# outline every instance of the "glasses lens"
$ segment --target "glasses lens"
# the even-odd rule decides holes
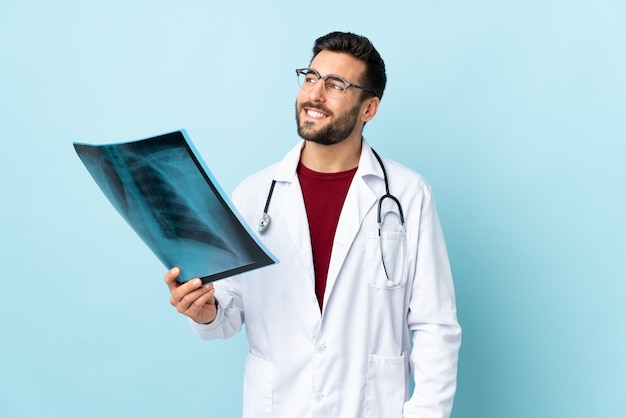
[[[303,70],[298,72],[298,82],[302,89],[310,90],[316,84],[319,78],[314,72],[307,70]]]
[[[344,81],[338,78],[332,77],[328,77],[325,81],[324,87],[326,94],[330,97],[336,97],[342,95],[346,89],[346,85]]]
[[[323,79],[323,86],[325,93],[328,97],[337,97],[342,95],[347,88],[347,82],[338,77],[330,76]],[[321,78],[318,73],[313,70],[307,69],[303,69],[301,70],[297,70],[298,82],[301,88],[308,91],[312,89],[318,82]]]

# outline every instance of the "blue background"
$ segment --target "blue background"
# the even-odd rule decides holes
[[[457,290],[459,317],[464,329],[454,418],[626,417],[626,221],[626,4],[619,0],[470,1],[336,1],[328,2],[156,1],[0,1],[0,153],[2,301],[0,305],[0,417],[157,417],[186,416],[235,417],[241,415],[241,383],[246,346],[244,334],[227,341],[204,342],[195,338],[171,305],[162,277],[166,271],[109,204],[74,153],[71,141],[106,143],[135,139],[184,128],[227,192],[247,175],[279,159],[297,141],[293,108],[298,88],[293,69],[307,65],[314,38],[333,30],[348,30],[369,36],[387,62],[389,84],[379,113],[364,133],[378,151],[421,172],[432,183],[448,243]]]

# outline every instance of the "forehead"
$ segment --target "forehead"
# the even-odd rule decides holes
[[[310,67],[323,76],[330,74],[336,75],[355,83],[359,81],[365,72],[366,64],[362,61],[346,53],[323,50],[315,56],[311,62]]]

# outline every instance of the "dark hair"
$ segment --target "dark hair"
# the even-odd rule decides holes
[[[384,62],[380,55],[373,45],[366,37],[346,32],[333,32],[316,39],[313,49],[313,58],[323,50],[347,53],[366,63],[366,69],[364,79],[360,81],[364,86],[374,90],[379,98],[381,99],[386,85],[386,75]]]

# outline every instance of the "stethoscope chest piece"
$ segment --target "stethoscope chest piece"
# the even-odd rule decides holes
[[[271,221],[271,217],[267,213],[263,213],[263,214],[258,224],[258,233],[262,233],[266,230],[269,225]]]
[[[259,233],[264,233],[271,221],[271,218],[268,213],[270,203],[273,192],[276,182],[276,180],[272,180],[270,188],[266,201],[262,216],[259,221],[258,225],[258,229],[257,229]]]

